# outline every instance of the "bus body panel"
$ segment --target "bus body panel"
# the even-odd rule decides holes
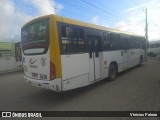
[[[72,78],[65,80],[62,81],[62,91],[70,90],[73,89],[86,86],[90,84],[88,80],[89,78],[89,74],[85,74]]]
[[[121,72],[124,68],[124,58],[121,54],[121,51],[106,51],[108,52],[103,52],[103,59],[105,63],[105,61],[108,63],[104,64],[104,76],[107,77],[108,77],[108,71],[109,67],[112,62],[116,62],[118,66],[118,72]]]
[[[49,57],[50,59],[49,53],[49,49],[48,52],[44,55],[28,56],[23,57],[23,64],[24,70],[24,74],[26,77],[38,80],[50,80],[50,62]]]
[[[129,53],[130,58],[129,62],[130,60],[130,67],[132,67],[138,65],[140,60],[140,56],[143,56],[143,60],[144,58],[144,51],[140,49],[131,49]]]
[[[88,85],[89,83],[89,72],[90,74],[89,67],[89,57],[88,53],[83,53],[85,54],[79,54],[65,55],[61,55],[62,71],[62,83],[63,91],[72,89]]]
[[[78,54],[68,55],[61,55],[62,69],[62,80],[65,80],[73,78],[79,76],[86,74],[89,74],[89,61],[88,54],[86,53],[82,54]]]
[[[58,92],[62,91],[61,79],[59,78],[49,81],[39,80],[34,79],[26,77],[27,76],[24,76],[24,80],[29,84],[37,87],[41,87],[47,89],[53,90]]]

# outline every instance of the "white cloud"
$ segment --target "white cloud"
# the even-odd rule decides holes
[[[136,24],[134,23],[132,23],[124,21],[119,21],[121,22],[116,23],[114,28],[117,29],[124,31],[130,32],[133,33],[144,36],[145,34],[144,27]]]
[[[56,15],[62,8],[63,10],[63,5],[60,4],[56,4],[55,2],[56,8]]]
[[[152,0],[150,1],[128,9],[124,11],[126,12],[123,13],[127,14],[127,17],[122,21],[118,21],[120,22],[116,23],[114,27],[121,30],[132,32],[137,34],[144,35],[145,33],[144,28],[145,30],[145,12],[143,10],[146,8],[148,8],[148,31],[149,41],[159,40],[160,38],[160,15],[159,17],[160,9],[160,1],[156,0]]]
[[[0,25],[0,39],[1,41],[5,41],[6,39],[10,39],[12,35],[18,33],[16,32],[20,32],[20,29],[16,29],[21,27],[19,26],[21,26],[24,21],[25,23],[27,19],[28,20],[30,17],[23,13],[16,12],[15,7],[12,1],[10,0],[1,0],[0,3],[0,9],[1,13],[0,20],[1,24]]]
[[[95,15],[97,16],[94,16],[91,20],[93,24],[98,24],[99,20],[99,16]]]
[[[126,21],[122,21],[118,22],[115,26],[115,28],[120,30],[127,31],[127,29],[128,25],[124,22]]]
[[[53,14],[55,14],[55,10],[54,5],[55,5],[53,1],[49,0],[32,0],[32,2],[31,3],[37,8],[39,15]]]
[[[57,12],[61,9],[63,8],[63,6],[59,4],[57,4],[51,0],[34,0],[30,1],[26,0],[20,1],[24,4],[21,5],[31,5],[26,9],[32,9],[33,6],[37,12],[37,14],[36,15],[32,15],[22,10],[15,8],[17,7],[15,3],[11,0],[0,0],[0,9],[1,13],[0,18],[0,41],[9,41],[13,40],[16,41],[20,41],[20,32],[21,26],[27,22],[35,17],[36,17],[49,14],[55,14],[55,12],[54,5],[57,9],[56,13]],[[13,36],[13,39],[10,38]]]
[[[146,6],[150,6],[150,7],[155,5],[155,3],[159,0],[151,0],[148,2],[146,2],[142,4],[138,5],[135,6],[128,9],[124,11],[124,13],[136,10],[140,9],[144,9]]]
[[[63,10],[63,5],[55,3],[54,0],[35,0],[27,1],[29,0],[24,0],[26,4],[29,4],[34,6],[38,12],[38,16],[43,15],[49,14],[53,14],[58,13],[62,8]]]

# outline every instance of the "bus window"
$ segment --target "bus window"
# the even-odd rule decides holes
[[[49,20],[47,19],[43,20],[41,20],[31,24],[23,28],[21,33],[22,39],[22,49],[24,54],[27,55],[32,55],[45,54],[47,52],[49,44]]]
[[[123,50],[127,50],[129,48],[128,44],[129,40],[129,36],[125,35],[121,35],[121,49]]]
[[[68,53],[72,52],[72,39],[73,31],[72,27],[67,26],[63,26],[61,27],[62,39],[62,49],[64,53]]]
[[[116,50],[120,49],[120,43],[121,45],[120,40],[120,35],[116,33],[112,33],[110,34],[111,38],[111,46],[110,44],[111,50]]]
[[[130,44],[130,48],[133,49],[137,48],[137,38],[135,36],[131,36]]]
[[[146,49],[146,39],[142,38],[141,38],[139,42],[140,42],[140,48],[142,49]],[[150,47],[148,45],[150,44],[147,44],[147,47]]]
[[[110,40],[110,33],[106,32],[104,32],[103,37],[104,38],[103,45],[103,49],[106,50],[110,50],[111,43]]]
[[[85,44],[84,33],[82,28],[75,27],[66,25],[64,25],[61,27],[62,41],[62,52],[65,54],[69,54],[81,52],[84,52],[85,48]]]

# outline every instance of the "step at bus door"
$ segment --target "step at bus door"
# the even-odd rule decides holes
[[[88,43],[89,57],[89,61],[90,73],[89,78],[90,82],[97,80],[101,78],[101,59],[100,55],[101,45],[102,47],[101,42],[102,44],[101,39],[102,38],[95,36],[89,36],[87,37]]]

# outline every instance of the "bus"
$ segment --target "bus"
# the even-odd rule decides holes
[[[51,15],[44,16],[34,19],[22,26],[21,31],[22,53],[22,57],[24,72],[24,78],[26,82],[34,86],[50,89],[57,92],[70,90],[73,89],[89,85],[101,80],[108,78],[108,80],[114,80],[118,73],[128,69],[134,66],[141,65],[144,60],[145,54],[145,45],[146,41],[145,37],[117,30],[96,25],[75,20],[51,14]]]
[[[160,41],[154,41],[149,43],[148,56],[151,57],[157,57],[155,56],[160,55]]]

